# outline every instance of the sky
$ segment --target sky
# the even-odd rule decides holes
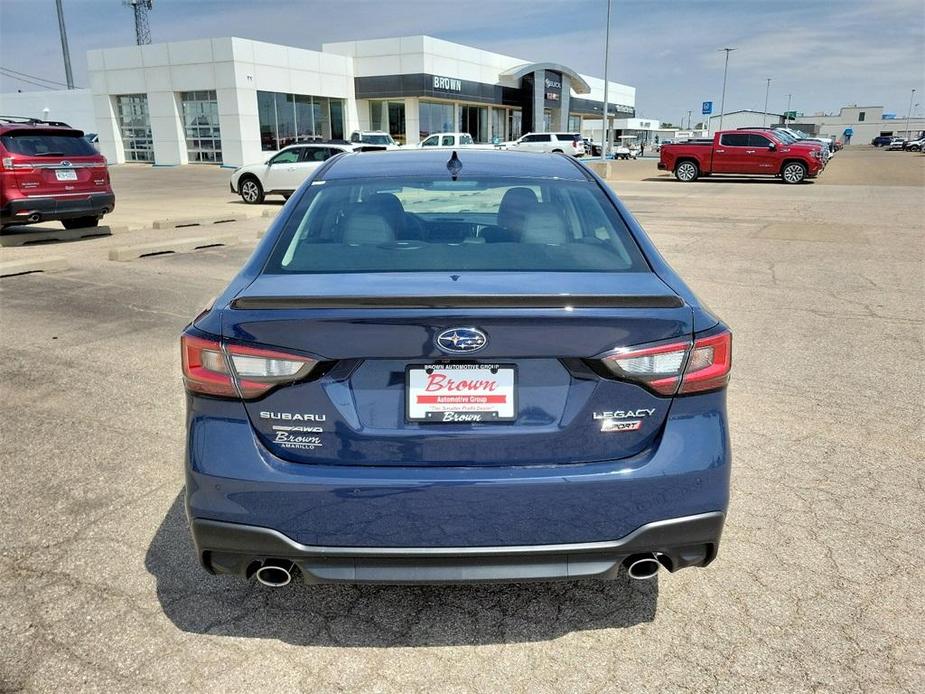
[[[807,113],[834,112],[844,105],[886,106],[886,110],[906,115],[912,88],[917,89],[913,114],[925,115],[925,0],[612,0],[610,79],[637,87],[637,115],[678,124],[692,110],[695,124],[703,101],[712,100],[719,109],[723,70],[723,47],[731,47],[725,109],[764,109],[766,78],[771,78],[768,111],[783,112],[792,93],[792,109]],[[483,0],[477,3],[423,0],[156,0],[149,19],[154,43],[231,35],[319,50],[322,42],[424,34],[533,61],[557,61],[587,75],[603,77],[606,0]],[[39,89],[36,85],[9,77],[11,70],[63,84],[65,80],[54,0],[0,0],[0,92]],[[86,50],[135,44],[132,10],[119,0],[63,0],[76,86],[86,86]]]

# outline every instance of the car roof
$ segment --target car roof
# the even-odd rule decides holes
[[[452,154],[446,149],[434,151],[430,149],[408,149],[391,151],[353,153],[334,159],[321,175],[324,180],[336,180],[370,178],[391,176],[416,177],[434,177],[449,176],[446,165]],[[492,150],[465,149],[456,151],[456,155],[462,166],[459,177],[486,177],[556,178],[580,181],[589,180],[589,174],[570,157],[558,154],[546,154]]]
[[[78,129],[67,126],[52,125],[45,123],[23,123],[9,122],[7,123],[0,123],[0,134],[5,134],[14,131],[25,132],[33,132],[37,134],[45,133],[50,134],[65,134],[72,135],[76,133],[81,137],[84,133]]]

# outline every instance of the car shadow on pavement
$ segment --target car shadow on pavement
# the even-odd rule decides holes
[[[694,185],[702,183],[743,183],[764,185],[773,184],[784,184],[781,180],[773,176],[753,177],[721,176],[700,176],[696,181],[684,185]],[[672,174],[665,174],[657,176],[641,179],[645,182],[662,182],[679,183]],[[815,180],[811,179],[807,179],[796,185],[811,185],[815,184]]]
[[[658,580],[634,581],[623,576],[615,581],[598,581],[442,586],[308,585],[298,582],[276,590],[237,577],[208,575],[198,564],[190,537],[181,492],[160,525],[146,553],[145,567],[156,579],[157,597],[166,616],[181,630],[193,633],[279,640],[296,645],[376,647],[470,645],[544,641],[577,631],[627,627],[654,620],[658,595]]]

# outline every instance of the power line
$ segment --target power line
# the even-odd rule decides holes
[[[38,82],[5,72],[1,67],[0,69],[0,75],[21,82],[30,84],[41,87],[45,89],[57,90],[61,90],[61,87],[53,87],[49,85]]]
[[[65,83],[49,79],[36,75],[19,71],[13,69],[0,66],[0,68],[8,72],[28,78],[50,83],[52,84],[59,85],[64,87],[67,86]]]

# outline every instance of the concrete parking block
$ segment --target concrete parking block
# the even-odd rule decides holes
[[[34,231],[3,235],[0,239],[0,246],[10,247],[58,241],[74,241],[89,238],[107,236],[112,235],[112,229],[107,226],[78,229],[45,229]]]
[[[0,262],[0,277],[7,277],[42,272],[56,272],[65,270],[70,267],[68,260],[60,256],[52,256],[50,257]]]
[[[158,229],[181,228],[195,226],[204,226],[245,220],[248,215],[244,214],[232,215],[213,217],[203,217],[168,219],[161,219],[153,221],[153,228]]]
[[[109,259],[113,261],[131,261],[142,257],[170,253],[179,253],[190,252],[198,249],[216,246],[229,246],[241,243],[242,239],[238,234],[233,233],[189,238],[180,238],[162,241],[121,246],[109,250]]]

